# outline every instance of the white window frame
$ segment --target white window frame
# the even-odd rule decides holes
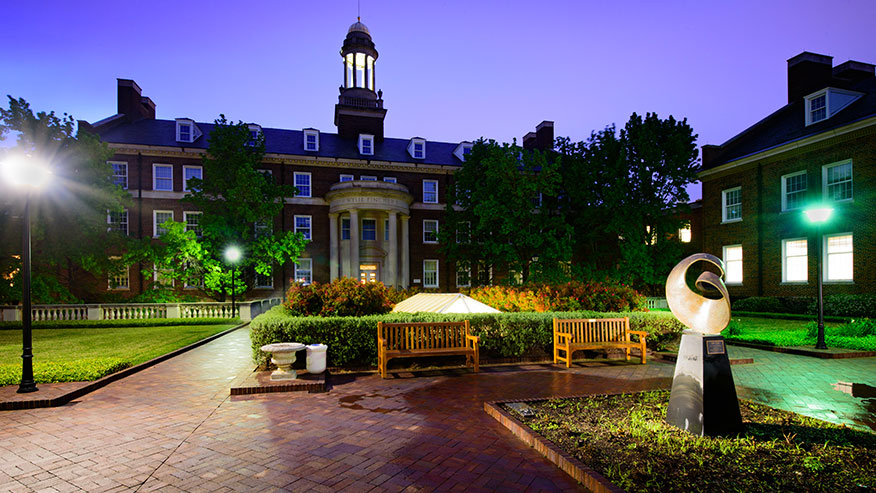
[[[826,88],[805,96],[805,122],[806,126],[821,122],[829,119],[840,111],[859,99],[864,94],[856,92],[831,87]],[[817,120],[812,119],[812,105],[813,101],[822,96],[824,97],[824,117]],[[846,100],[844,104],[840,103],[835,96],[841,95],[851,97],[851,99]]]
[[[854,198],[854,167],[851,159],[847,159],[839,162],[832,163],[822,166],[822,197],[825,202],[835,202],[839,203],[846,202],[852,202]],[[837,167],[847,165],[850,167],[850,177],[849,182],[851,186],[851,190],[850,197],[848,198],[837,200],[833,200],[828,193],[828,170]]]
[[[361,241],[377,241],[378,236],[377,233],[377,220],[374,218],[370,218],[366,217],[361,219],[361,225],[360,237]],[[373,221],[374,225],[374,230],[373,228],[374,235],[374,239],[366,239],[365,236],[366,229],[365,228],[365,221]]]
[[[791,208],[788,207],[787,196],[788,192],[787,187],[787,180],[800,175],[807,176],[807,171],[805,170],[800,171],[784,175],[781,178],[781,206],[783,212],[802,209],[802,206]],[[808,190],[808,180],[805,180],[806,186],[803,190],[792,193],[804,192],[804,195]]]
[[[250,139],[246,142],[248,146],[254,146],[259,136],[259,135],[263,135],[262,127],[257,124],[249,124],[248,127],[250,135]]]
[[[114,282],[114,281],[122,278],[121,275],[117,276],[109,275],[107,280],[108,284],[108,290],[119,291],[125,291],[130,290],[130,266],[126,266],[124,270],[124,278],[128,281],[124,284]],[[114,256],[109,259],[116,260],[120,260],[122,257]]]
[[[410,142],[408,149],[410,155],[413,159],[422,160],[426,158],[426,140],[421,138],[413,138]],[[420,151],[420,155],[418,155],[417,146],[421,146]]]
[[[436,204],[439,203],[438,196],[439,198],[438,181],[439,180],[427,179],[422,180],[423,192],[423,203],[432,203]],[[434,200],[427,200],[427,193],[433,193],[431,192],[427,192],[427,183],[434,184]]]
[[[383,181],[389,183],[397,183],[397,179],[396,177],[392,177],[388,176],[383,178]]]
[[[844,232],[840,233],[828,234],[822,236],[823,268],[823,278],[825,283],[852,283],[854,280],[854,236],[852,232]],[[852,270],[852,275],[848,278],[833,278],[829,277],[829,269],[831,262],[831,257],[835,255],[846,255],[847,253],[850,257],[850,259]],[[829,238],[843,237],[846,236],[850,237],[852,242],[852,252],[838,252],[830,253],[828,250]]]
[[[438,244],[439,221],[434,219],[423,219],[423,244]],[[434,229],[435,241],[427,240],[427,224],[434,224]]]
[[[377,176],[371,175],[361,175],[359,179],[361,181],[378,181],[377,178]]]
[[[686,223],[683,227],[678,230],[678,238],[681,243],[690,243],[692,240],[692,228],[690,223]]]
[[[294,265],[294,281],[297,282],[303,273],[307,273],[308,281],[301,283],[305,285],[313,283],[312,272],[312,267],[313,267],[311,258],[299,258]]]
[[[464,141],[458,144],[453,153],[460,161],[465,162],[466,160],[466,155],[470,152],[474,145],[470,142]]]
[[[439,259],[423,259],[423,288],[438,288],[440,284],[439,269]],[[427,284],[427,263],[431,263],[429,262],[434,262],[434,266],[435,280],[434,284]]]
[[[158,283],[159,279],[160,271],[157,267],[158,266],[153,265],[153,281],[154,283]],[[164,285],[172,288],[175,284],[175,280],[171,279],[170,280],[170,284],[168,285]],[[170,269],[163,269],[164,271],[168,271]]]
[[[117,179],[122,177],[122,175],[117,174],[114,166],[121,165],[119,166],[124,166],[124,184],[119,186],[126,190],[128,189],[128,163],[121,161],[108,161],[108,164],[110,164],[112,171],[112,179],[114,184],[116,184]]]
[[[722,190],[722,223],[729,223],[742,221],[742,204],[741,186],[733,187],[733,188]],[[739,217],[737,218],[728,219],[728,211],[727,196],[729,193],[739,191],[739,200],[738,204],[731,204],[734,205],[738,205],[740,210]]]
[[[312,240],[312,233],[313,223],[311,215],[294,215],[293,219],[294,233],[303,232],[305,240]],[[299,218],[304,219],[307,221],[308,226],[299,228],[298,221]]]
[[[177,142],[181,142],[190,143],[194,141],[195,137],[194,125],[192,122],[184,121],[186,122],[177,121],[176,136]],[[182,131],[183,127],[188,127],[189,139],[184,139],[182,135]]]
[[[157,218],[158,214],[163,213],[170,213],[170,220],[174,220],[174,212],[171,210],[153,210],[153,238],[157,238],[161,236],[158,231],[159,225]]]
[[[188,186],[188,180],[191,179],[186,177],[186,170],[191,169],[197,169],[200,173],[200,177],[197,179],[203,180],[203,166],[185,165],[183,167],[183,176],[182,174],[183,182],[183,192],[191,192]]]
[[[303,131],[304,137],[304,150],[310,152],[319,152],[319,130],[312,130],[308,129]],[[313,148],[309,148],[308,137],[313,136],[315,139],[315,144]]]
[[[203,213],[200,211],[183,211],[183,221],[185,225],[185,231],[193,231],[189,227],[188,218],[191,216],[202,216]],[[199,217],[198,224],[198,231],[196,231],[196,236],[200,239],[203,235],[203,231],[201,228],[200,219]]]
[[[791,238],[782,240],[782,284],[808,284],[808,239],[804,237],[800,238]],[[805,258],[805,262],[806,268],[804,273],[806,278],[804,279],[799,279],[789,280],[789,275],[788,262],[789,258],[787,251],[787,244],[790,242],[798,242],[802,241],[806,247],[806,255],[795,255],[794,258],[802,257]]]
[[[130,217],[128,209],[124,209],[121,213],[123,213],[125,218],[124,225],[124,234],[125,236],[129,235],[129,221]],[[108,223],[107,231],[112,231],[113,227],[112,214],[115,212],[107,210],[107,225]],[[122,224],[122,221],[119,221],[119,224]],[[121,229],[118,230],[121,231]]]
[[[456,283],[456,287],[471,287],[471,272],[472,274],[471,264],[468,262],[457,262]],[[462,273],[466,274],[468,281],[469,282],[463,283],[460,282],[460,274]]]
[[[829,118],[828,100],[829,100],[827,88],[807,96],[806,95],[805,102],[806,100],[805,109],[805,116],[806,126],[826,120]],[[824,104],[823,108],[818,108],[824,110],[824,117],[816,120],[812,118],[812,104],[814,100],[823,96],[824,98]]]
[[[312,197],[312,177],[310,172],[293,172],[293,186],[300,192],[296,194],[296,197],[301,197],[308,198]],[[301,189],[298,184],[298,177],[304,177],[307,176],[306,193],[300,193]]]
[[[742,285],[744,281],[744,251],[741,244],[735,244],[733,245],[724,245],[722,251],[722,259],[725,265],[725,284],[735,286]],[[739,281],[727,279],[730,270],[728,266],[727,255],[728,249],[739,248],[743,255],[741,259],[733,262],[740,262],[740,272],[741,278]]]
[[[173,164],[153,163],[152,167],[153,169],[153,180],[152,187],[153,191],[173,191],[174,189]],[[157,168],[170,168],[170,189],[159,189],[157,186],[157,179],[158,181],[157,172]],[[162,180],[166,180],[166,178],[162,178]]]
[[[359,153],[363,155],[374,155],[374,136],[369,134],[360,134],[358,142]],[[367,141],[369,144],[370,152],[366,152],[363,143]]]
[[[355,176],[351,174],[340,174],[339,178],[339,182],[351,181],[355,181]]]

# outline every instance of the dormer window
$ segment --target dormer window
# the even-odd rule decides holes
[[[367,155],[374,155],[374,136],[366,134],[359,134],[359,150],[360,154]]]
[[[426,155],[426,148],[425,150],[426,143],[425,139],[419,138],[413,138],[410,142],[408,147],[408,151],[411,156],[415,159],[425,159]]]
[[[248,125],[250,136],[250,138],[247,143],[248,146],[255,146],[258,141],[259,137],[262,132],[262,128],[259,125],[253,124]]]
[[[464,162],[470,153],[473,146],[471,142],[464,141],[459,144],[455,149],[453,153],[459,160]]]
[[[805,97],[806,111],[806,125],[810,125],[828,119],[861,97],[860,93],[833,88],[826,88]]]
[[[306,151],[315,152],[319,150],[319,131],[315,129],[304,129],[304,150]]]
[[[178,118],[176,121],[176,138],[177,142],[191,143],[198,139],[202,134],[193,120],[182,118]]]

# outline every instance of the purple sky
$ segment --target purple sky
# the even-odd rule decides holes
[[[786,60],[804,50],[833,56],[835,65],[849,59],[876,63],[873,23],[876,7],[874,0],[795,1],[464,1],[362,0],[362,21],[369,27],[380,55],[376,71],[378,88],[384,91],[387,136],[456,142],[485,136],[501,141],[518,140],[542,120],[555,120],[556,135],[581,140],[612,122],[622,126],[633,111],[688,119],[702,144],[720,144],[786,103]],[[212,122],[220,112],[232,119],[283,128],[313,127],[334,133],[333,109],[343,77],[339,48],[356,14],[356,0],[294,1],[100,1],[74,2],[66,1],[5,2],[0,57],[0,93],[27,99],[35,109],[65,112],[92,122],[116,113],[116,78],[133,78],[157,105],[157,118],[187,117]]]

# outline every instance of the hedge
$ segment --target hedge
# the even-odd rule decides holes
[[[208,325],[237,323],[240,319],[216,318],[155,318],[151,319],[111,320],[74,320],[36,321],[32,323],[32,327],[36,329],[81,328],[139,327],[177,326]],[[18,330],[22,328],[22,321],[2,321],[0,325],[0,330]]]
[[[817,303],[815,297],[750,297],[733,301],[732,308],[734,312],[780,313],[797,314],[807,314],[812,315],[817,314]],[[863,317],[876,318],[876,295],[870,294],[834,294],[824,296],[824,313],[829,316],[844,317]]]
[[[612,313],[586,312],[552,312],[540,313],[526,312],[483,314],[441,314],[423,313],[411,314],[395,313],[357,317],[300,317],[289,315],[284,306],[277,306],[254,319],[251,324],[251,338],[254,361],[261,366],[267,363],[267,355],[259,349],[263,345],[278,342],[322,343],[328,345],[328,365],[335,367],[352,367],[375,366],[377,361],[376,330],[377,322],[400,322],[453,321],[470,320],[473,334],[480,336],[481,355],[486,358],[503,358],[550,355],[552,350],[552,318],[599,318],[629,316],[632,330],[643,330],[649,333],[648,348],[660,350],[685,328],[670,312],[634,312]]]

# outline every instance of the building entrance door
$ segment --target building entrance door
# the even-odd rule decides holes
[[[360,282],[364,283],[371,282],[376,282],[378,279],[378,268],[377,264],[360,264]]]

